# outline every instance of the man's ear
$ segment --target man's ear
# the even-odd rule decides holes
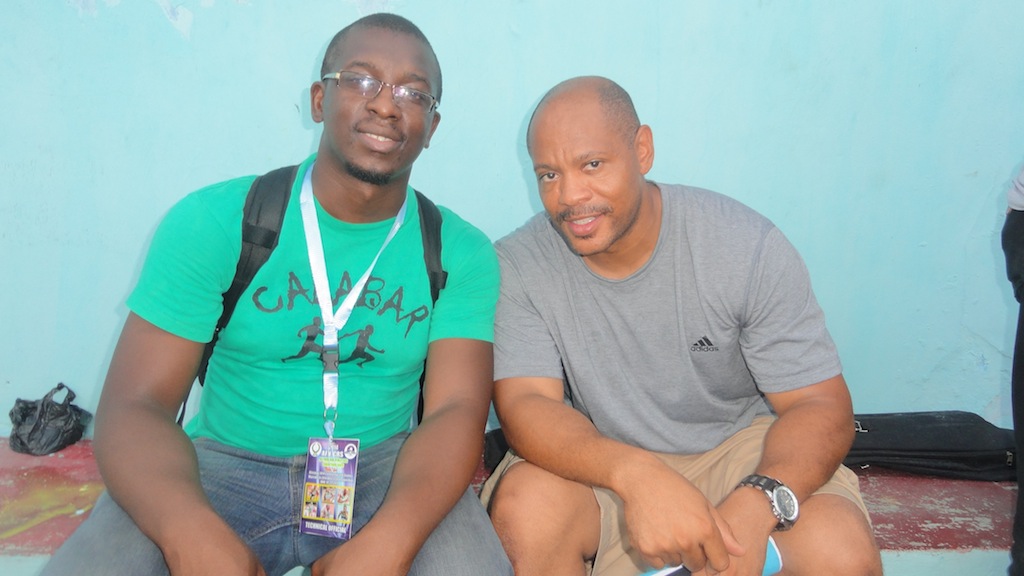
[[[325,91],[325,87],[322,81],[312,83],[310,90],[311,118],[316,123],[321,123],[323,120],[323,103],[322,103]]]
[[[432,137],[441,119],[440,113],[435,110],[433,113],[433,117],[431,126],[427,135],[426,141],[423,148],[428,148]]]
[[[651,129],[648,125],[641,125],[634,138],[634,148],[641,171],[645,175],[649,172],[653,165],[654,157],[654,150],[653,135]]]

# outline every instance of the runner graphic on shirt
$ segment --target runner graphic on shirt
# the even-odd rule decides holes
[[[317,338],[324,333],[321,324],[321,319],[314,316],[313,323],[300,329],[296,335],[300,337],[304,331],[306,334],[305,340],[299,352],[295,355],[281,359],[283,363],[290,360],[299,359],[311,353],[320,356],[323,350],[322,346],[317,343]]]
[[[366,363],[374,360],[375,356],[366,351],[368,350],[380,354],[386,350],[373,347],[369,342],[370,337],[373,335],[374,329],[372,325],[368,324],[364,329],[351,332],[343,335],[339,337],[339,341],[344,338],[354,335],[358,335],[358,337],[355,348],[352,353],[348,358],[339,361],[339,364],[361,359],[356,365],[361,367]]]

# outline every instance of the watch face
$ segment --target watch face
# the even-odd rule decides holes
[[[792,521],[796,519],[798,512],[798,502],[791,490],[781,486],[774,491],[775,501],[779,511],[784,519]]]

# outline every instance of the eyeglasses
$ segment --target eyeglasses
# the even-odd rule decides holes
[[[385,86],[390,86],[394,102],[401,108],[419,109],[426,113],[433,111],[438,105],[437,99],[431,94],[402,85],[390,84],[368,75],[344,70],[323,76],[322,81],[333,79],[339,88],[355,92],[368,99],[373,99],[377,97]]]

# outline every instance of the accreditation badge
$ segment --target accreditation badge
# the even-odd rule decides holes
[[[304,479],[304,494],[300,526],[300,533],[324,536],[346,540],[350,538],[359,448],[359,439],[325,438],[311,438],[309,441]]]

